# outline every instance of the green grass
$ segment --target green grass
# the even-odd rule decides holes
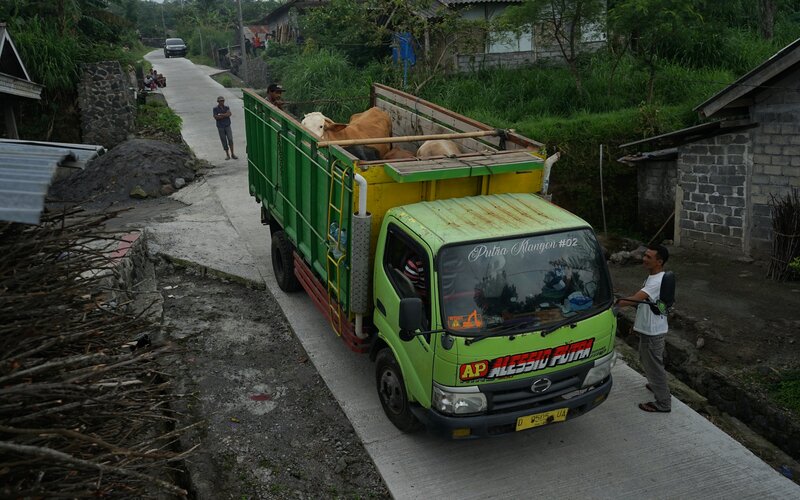
[[[158,102],[150,102],[146,104],[138,106],[136,118],[136,126],[137,130],[141,135],[150,136],[155,136],[164,135],[176,141],[180,141],[180,136],[182,121],[180,117],[170,108],[163,104]]]
[[[800,413],[800,371],[791,371],[783,374],[782,380],[774,385],[770,390],[770,396],[778,403],[788,408],[793,412]]]
[[[214,61],[211,57],[204,55],[194,54],[190,54],[187,58],[191,60],[193,63],[202,65],[211,66],[213,67],[215,65]]]

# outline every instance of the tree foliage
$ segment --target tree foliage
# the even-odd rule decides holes
[[[605,24],[606,0],[527,0],[520,5],[509,7],[498,21],[497,26],[502,29],[510,29],[517,32],[531,30],[538,35],[539,40],[557,45],[562,56],[574,77],[577,90],[582,93],[581,75],[578,65],[578,59],[585,36],[589,32],[602,32]]]

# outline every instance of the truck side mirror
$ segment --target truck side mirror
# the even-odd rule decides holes
[[[414,336],[415,332],[422,328],[422,323],[423,306],[421,298],[405,298],[400,301],[399,312],[400,339],[404,341],[410,341]]]

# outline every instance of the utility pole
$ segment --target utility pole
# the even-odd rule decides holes
[[[246,87],[248,79],[248,70],[247,55],[246,50],[244,29],[242,15],[241,0],[233,0],[237,2],[238,10],[238,20],[240,35],[240,47],[242,66],[242,75]]]
[[[164,16],[164,6],[162,2],[161,7],[161,11],[162,25],[163,33],[165,38],[167,37],[167,33]]]

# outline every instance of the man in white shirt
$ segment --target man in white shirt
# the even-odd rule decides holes
[[[664,266],[669,257],[668,249],[661,245],[650,245],[643,255],[643,266],[649,274],[642,289],[632,296],[618,300],[618,306],[637,306],[637,312],[633,330],[639,334],[640,341],[639,348],[639,354],[648,382],[646,386],[655,395],[655,401],[638,404],[641,410],[648,412],[671,412],[671,398],[663,358],[665,347],[665,339],[668,329],[667,314],[657,314],[653,311],[648,303],[655,303],[659,301],[661,285],[664,274]]]

